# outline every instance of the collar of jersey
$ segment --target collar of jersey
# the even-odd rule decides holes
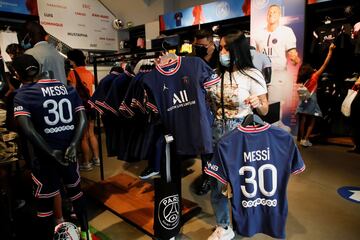
[[[182,58],[179,55],[176,60],[172,62],[167,64],[157,65],[156,64],[156,68],[161,74],[169,76],[174,74],[180,69],[181,63]],[[175,66],[171,71],[168,71],[164,70],[164,69],[174,65],[176,64],[176,68]]]
[[[271,125],[267,123],[264,124],[266,125],[260,126],[250,126],[250,125],[245,127],[241,126],[241,124],[238,125],[237,129],[241,131],[241,132],[252,133],[256,133],[264,131],[270,128]]]
[[[38,83],[56,83],[61,82],[55,79],[41,79],[36,82]]]

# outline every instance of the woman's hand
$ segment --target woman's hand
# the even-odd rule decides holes
[[[244,101],[245,104],[248,104],[254,109],[259,107],[261,103],[259,97],[255,95],[252,95],[250,96],[246,99]]]

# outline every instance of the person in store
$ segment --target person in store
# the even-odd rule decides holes
[[[15,94],[14,91],[20,87],[20,82],[13,70],[11,62],[10,63],[6,63],[9,69],[9,74],[7,74],[7,81],[8,89],[5,95],[7,115],[6,116],[6,125],[8,130],[14,130],[15,128],[13,118],[13,99]],[[24,54],[24,50],[21,46],[20,44],[14,43],[13,44],[9,44],[6,48],[6,53],[10,56],[11,60],[23,54]]]
[[[218,68],[219,64],[219,52],[213,40],[213,36],[212,32],[206,29],[202,29],[196,31],[194,40],[193,45],[195,49],[195,55],[201,58],[213,69],[214,69]]]
[[[208,89],[212,110],[215,115],[215,122],[213,128],[213,136],[217,142],[221,137],[235,128],[241,123],[245,116],[252,113],[255,108],[260,115],[266,115],[268,111],[267,89],[265,80],[261,72],[253,66],[250,50],[250,46],[244,34],[239,31],[234,31],[229,33],[221,38],[220,43],[220,58],[222,77],[222,81]],[[215,214],[217,227],[208,240],[222,239],[221,240],[231,239],[235,236],[230,224],[230,212],[227,198],[221,193],[225,186],[214,178],[211,178],[211,203]]]
[[[39,75],[40,65],[32,55],[24,54],[13,59],[13,66],[23,86],[18,89],[14,99],[14,115],[20,130],[20,134],[26,138],[29,143],[28,148],[31,158],[31,170],[36,204],[38,229],[32,232],[35,239],[44,240],[53,239],[54,229],[54,221],[53,217],[58,206],[54,206],[55,197],[60,195],[60,191],[63,182],[67,189],[67,194],[73,205],[84,235],[88,235],[88,226],[83,194],[80,188],[80,176],[77,170],[78,166],[76,159],[76,148],[86,125],[86,119],[85,110],[80,98],[72,87],[67,87],[59,81],[54,79],[37,79],[43,75]]]
[[[44,28],[40,24],[36,22],[28,22],[25,26],[25,28],[28,33],[26,37],[31,44],[32,48],[28,49],[25,53],[33,56],[39,62],[40,66],[40,72],[48,71],[53,79],[57,79],[66,85],[68,80],[66,79],[64,57],[60,55],[60,54],[51,44],[46,41],[48,35]]]
[[[309,93],[309,99],[308,97],[301,99],[298,105],[296,112],[299,116],[300,121],[299,126],[300,145],[307,147],[313,146],[309,139],[309,138],[315,125],[316,117],[322,117],[322,113],[320,108],[318,104],[316,93],[318,80],[323,72],[326,68],[332,56],[333,51],[336,47],[333,43],[329,47],[328,53],[326,58],[320,69],[317,70],[312,68],[310,64],[302,64],[299,69],[297,83],[305,86]]]
[[[213,41],[213,36],[211,31],[203,29],[196,31],[194,40],[193,45],[195,49],[195,55],[203,59],[212,69],[217,69],[219,65],[219,52]],[[203,195],[210,191],[210,179],[208,175],[203,172],[207,163],[211,159],[211,155],[201,155],[202,167],[202,173],[201,180],[195,192],[199,195]]]
[[[267,54],[271,60],[272,66],[272,77],[271,82],[268,87],[268,92],[269,102],[272,103],[280,102],[281,106],[280,116],[280,120],[274,124],[290,132],[290,127],[285,125],[282,121],[282,117],[289,115],[291,108],[292,90],[293,86],[292,75],[288,72],[287,65],[287,60],[288,58],[293,65],[297,65],[301,62],[296,49],[296,37],[293,30],[289,27],[280,24],[281,14],[281,6],[275,4],[269,6],[267,13],[267,25],[254,33],[254,40],[258,51]]]
[[[90,108],[87,104],[88,99],[79,92],[83,91],[87,91],[88,96],[92,95],[94,87],[94,75],[90,71],[86,69],[85,64],[85,60],[86,58],[82,51],[77,49],[73,49],[75,50],[70,50],[67,54],[68,59],[73,68],[68,75],[68,83],[76,89],[81,97],[82,97],[85,104],[88,122],[87,127],[85,131],[81,141],[82,157],[80,165],[80,170],[89,171],[93,169],[92,165],[96,166],[100,166],[99,153],[99,147],[97,139],[94,132],[95,120],[96,116],[94,110]]]
[[[356,153],[360,154],[360,106],[360,94],[357,94],[357,95],[354,99],[351,105],[350,119],[352,131],[352,138],[354,146],[353,149],[349,150],[349,152]],[[360,86],[360,76],[355,83],[355,87],[359,92]]]

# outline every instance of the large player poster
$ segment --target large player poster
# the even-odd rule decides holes
[[[304,25],[305,1],[301,0],[253,0],[251,4],[251,43],[256,47],[258,51],[264,53],[269,56],[272,62],[272,75],[271,82],[268,86],[268,95],[270,104],[280,102],[280,112],[279,121],[274,124],[294,134],[297,128],[297,119],[295,114],[298,102],[296,78],[303,54],[304,38]]]

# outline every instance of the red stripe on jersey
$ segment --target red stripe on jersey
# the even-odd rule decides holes
[[[53,215],[53,211],[48,211],[50,212],[37,212],[37,217],[47,217]]]
[[[118,116],[118,112],[110,106],[105,102],[103,102],[105,108],[107,109],[113,113]]]
[[[42,79],[37,81],[39,83],[62,83],[58,80],[54,79]]]
[[[85,107],[84,106],[80,106],[75,108],[75,112],[82,111],[80,110],[85,110]]]
[[[264,131],[270,128],[270,124],[266,123],[264,124],[266,125],[258,127],[256,126],[248,126],[244,127],[239,124],[237,128],[239,128],[237,129],[243,132],[251,133],[255,133]]]
[[[75,195],[76,196],[70,197],[71,202],[72,201],[74,201],[78,199],[82,196],[83,196],[83,192],[81,192]]]
[[[30,112],[24,111],[17,111],[19,112],[14,112],[14,116],[16,117],[17,116],[25,115],[26,116],[30,116],[31,115]]]
[[[293,172],[291,173],[295,175],[296,175],[304,171],[306,167],[305,165],[300,169],[296,170]]]
[[[157,65],[156,68],[161,74],[168,76],[175,74],[180,68],[181,66],[181,58],[179,55],[178,60],[173,63],[169,65],[161,65],[163,66]],[[175,63],[177,63],[176,67],[172,70],[170,71],[166,71],[162,69],[162,68],[173,65]]]
[[[150,108],[153,112],[158,113],[158,110],[156,106],[148,102],[147,101],[146,106]]]
[[[217,174],[209,170],[205,167],[204,172],[209,175],[215,178],[221,182],[221,183],[226,184],[227,184],[227,181],[222,178]]]
[[[204,87],[207,88],[212,86],[220,82],[221,80],[221,78],[219,77],[215,79],[204,83]]]
[[[96,104],[89,100],[88,99],[88,103],[92,106],[91,107],[98,111],[102,116],[104,113],[100,108],[96,106]]]

